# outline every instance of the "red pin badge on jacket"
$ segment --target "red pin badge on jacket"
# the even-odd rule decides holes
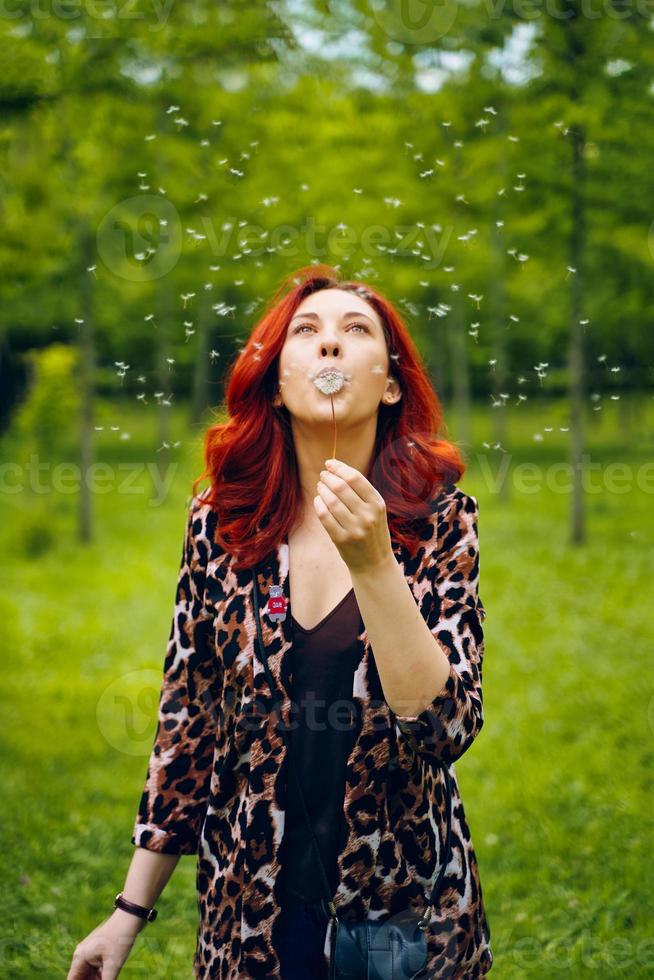
[[[269,598],[266,607],[266,613],[269,619],[273,622],[283,622],[286,617],[288,602],[287,598],[283,596],[283,590],[282,586],[276,585],[271,585]]]

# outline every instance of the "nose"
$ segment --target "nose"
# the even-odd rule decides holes
[[[341,349],[338,339],[322,339],[320,343],[320,354],[321,358],[332,356],[334,357],[339,356]]]

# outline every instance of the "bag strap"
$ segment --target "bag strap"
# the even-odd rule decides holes
[[[337,922],[339,921],[331,895],[331,890],[302,790],[298,767],[288,739],[282,728],[279,732],[285,742],[291,765],[298,787],[302,808],[317,858],[326,899],[326,904],[330,914]],[[437,897],[450,856],[451,846],[451,792],[449,775],[447,766],[443,765],[447,820],[444,848],[444,856],[439,874],[433,886],[428,905],[419,925],[424,931],[428,926],[432,910],[435,906]],[[278,693],[268,665],[266,648],[263,639],[260,621],[260,608],[257,578],[257,568],[252,571],[253,585],[253,598],[257,636],[262,653],[262,659],[268,683],[274,696]],[[281,697],[278,702],[281,717]]]

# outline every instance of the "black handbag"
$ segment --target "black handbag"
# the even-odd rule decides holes
[[[451,851],[451,789],[448,769],[443,765],[447,820],[442,864],[422,918],[410,909],[385,920],[368,920],[349,922],[338,917],[332,898],[332,893],[302,791],[297,764],[283,728],[279,730],[286,745],[292,770],[298,785],[299,796],[318,860],[318,865],[326,898],[323,903],[334,921],[330,950],[330,980],[416,980],[427,977],[426,967],[428,953],[426,936],[432,911],[435,906]],[[253,597],[257,634],[267,679],[273,695],[278,694],[267,661],[267,654],[261,630],[259,596],[256,569],[253,573]],[[398,763],[392,756],[391,765]],[[279,703],[281,716],[281,699]]]

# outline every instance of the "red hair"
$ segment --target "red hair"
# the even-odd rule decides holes
[[[457,447],[441,435],[446,433],[441,405],[418,352],[400,315],[380,293],[361,282],[343,281],[332,265],[307,265],[283,281],[253,329],[247,343],[232,364],[227,374],[225,403],[229,421],[212,424],[204,434],[205,471],[193,483],[194,495],[201,480],[211,477],[211,487],[206,500],[217,513],[216,543],[235,558],[235,569],[252,568],[264,560],[285,537],[301,514],[302,498],[288,409],[271,405],[278,385],[278,359],[286,337],[288,325],[303,298],[321,289],[336,288],[357,293],[377,311],[383,325],[389,357],[389,370],[398,380],[403,395],[394,405],[379,404],[373,462],[366,476],[385,499],[391,539],[412,551],[421,543],[414,521],[432,512],[431,502],[444,486],[460,479],[466,467]]]

